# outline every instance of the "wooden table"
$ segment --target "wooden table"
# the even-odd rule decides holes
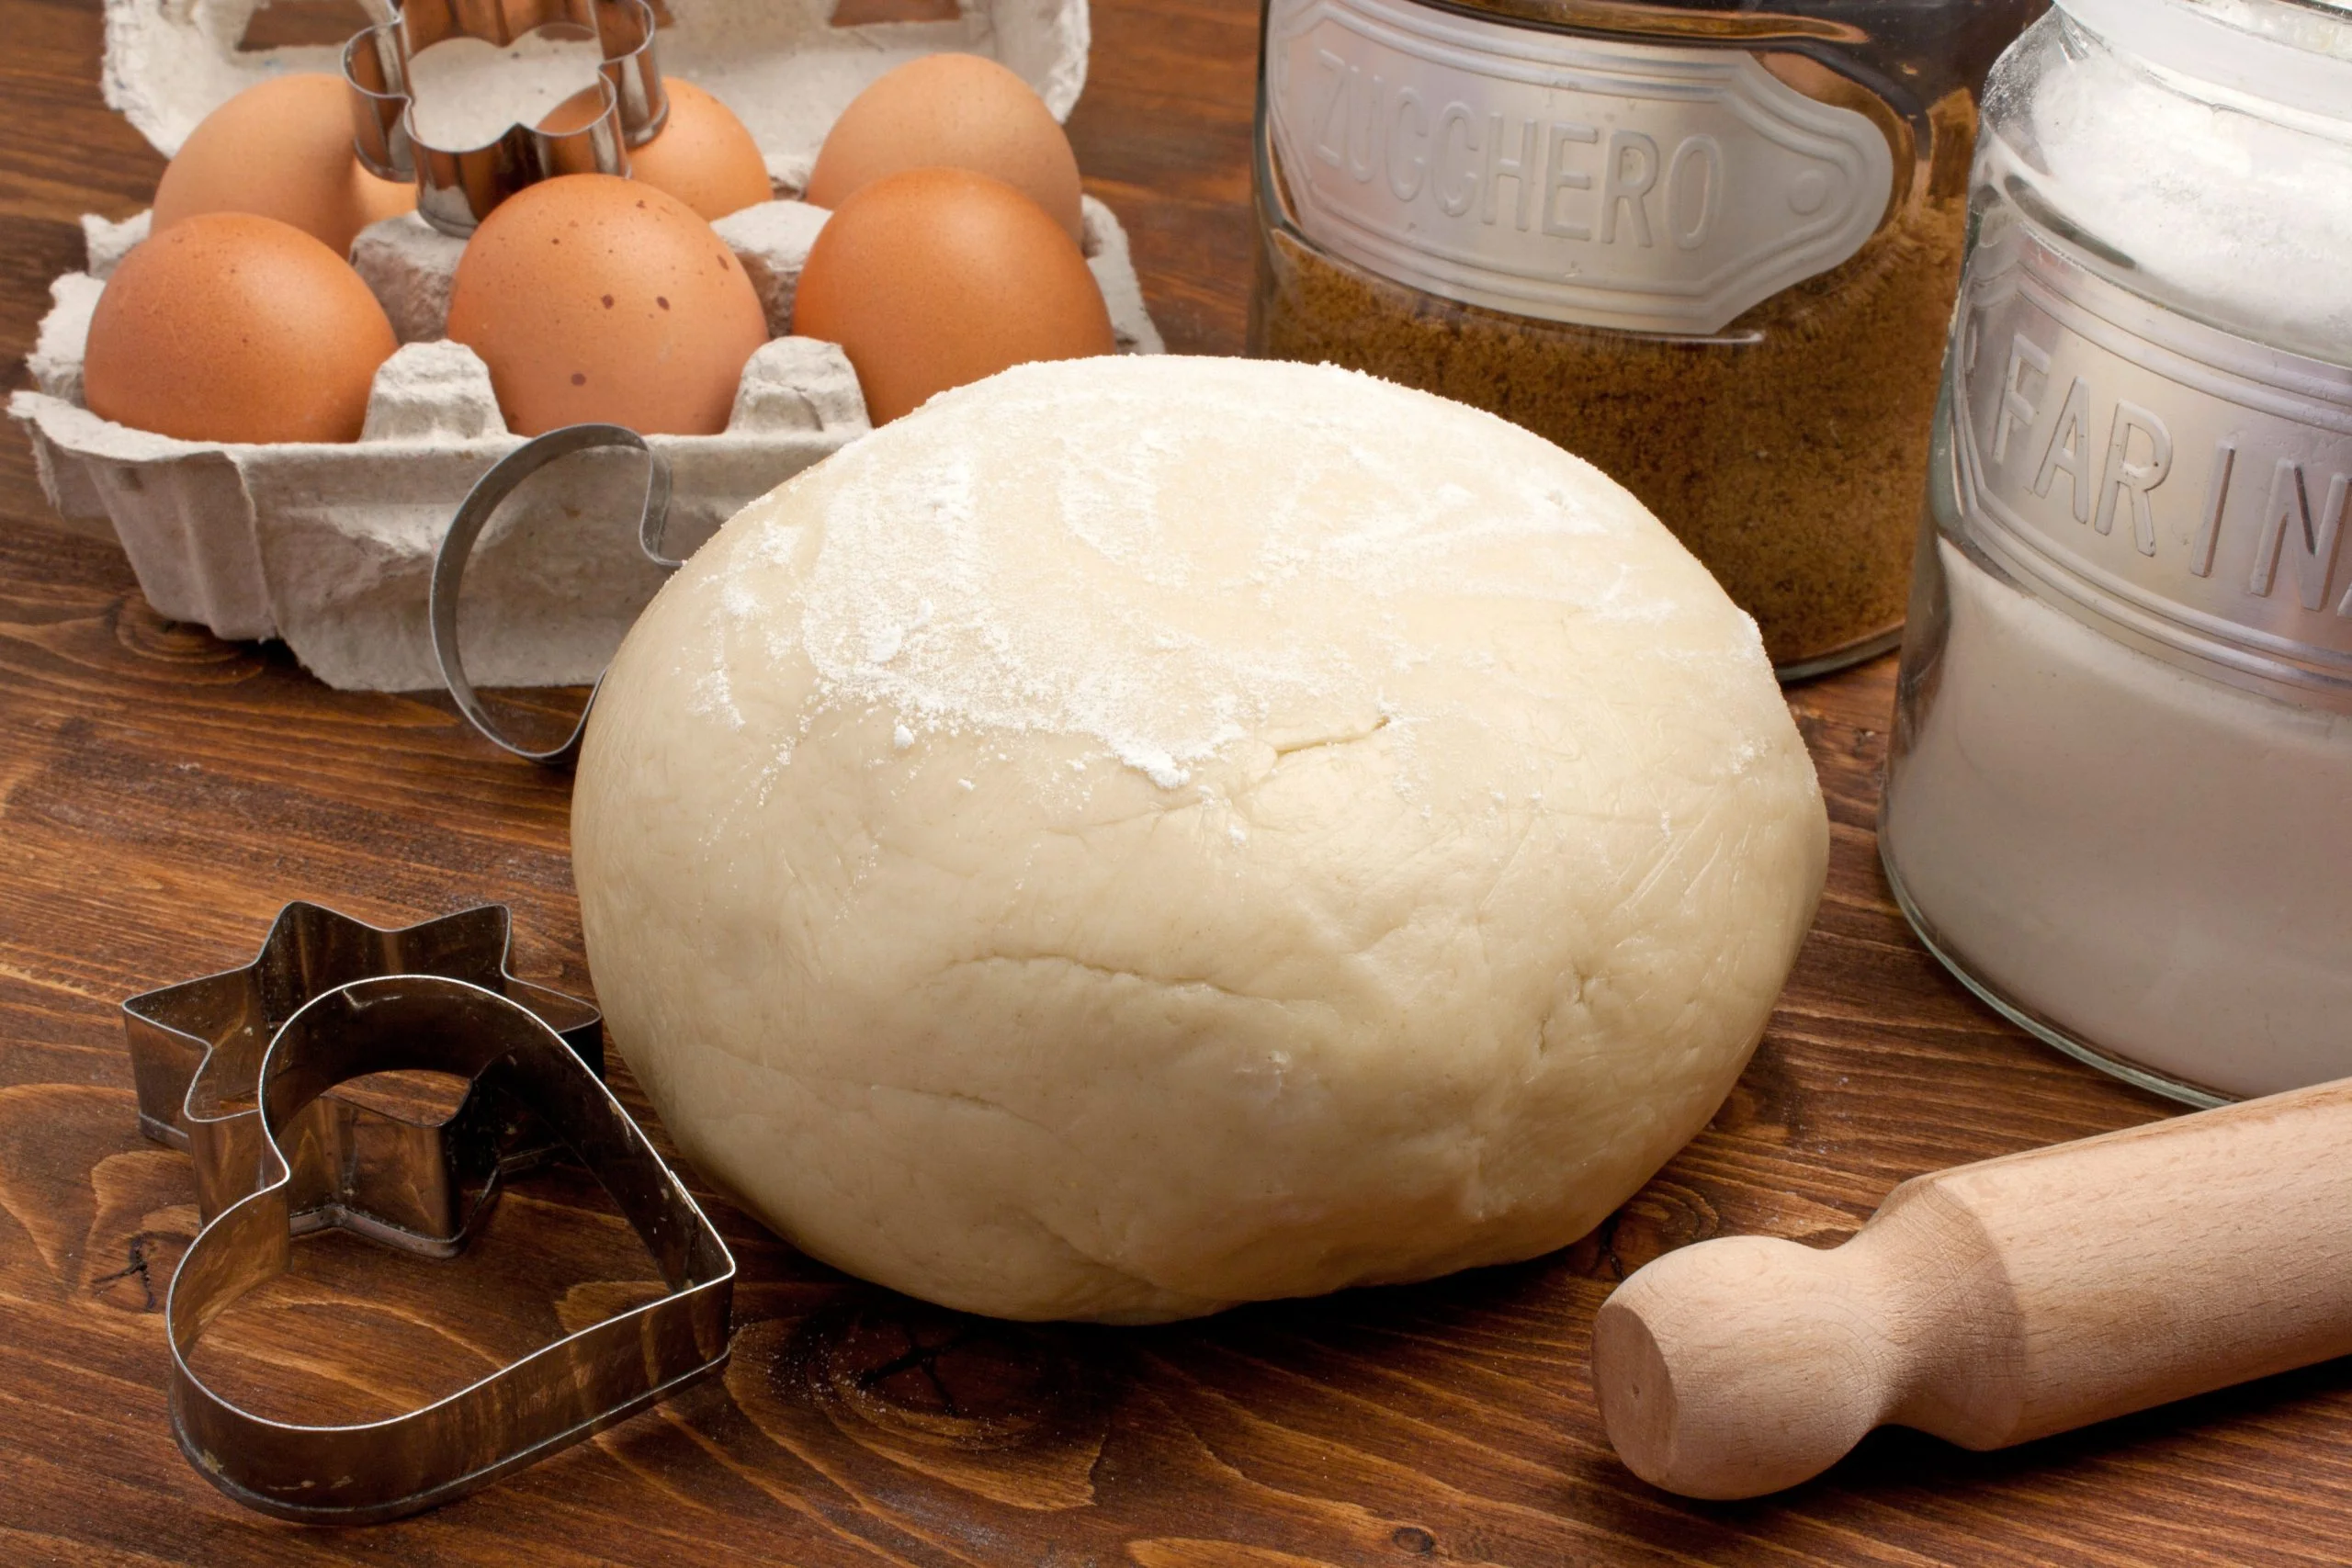
[[[116,1003],[131,991],[244,961],[282,900],[303,895],[387,924],[494,898],[516,908],[523,974],[586,992],[568,862],[566,782],[492,755],[436,700],[330,693],[274,649],[226,645],[151,612],[119,552],[52,527],[21,437],[0,436],[0,1562],[1029,1563],[1263,1568],[1415,1562],[2342,1562],[2352,1558],[2352,1371],[2329,1366],[1991,1457],[1884,1432],[1821,1482],[1753,1505],[1700,1506],[1650,1491],[1618,1467],[1598,1426],[1585,1369],[1590,1317],[1616,1279],[1667,1248],[1728,1231],[1836,1240],[1907,1174],[2150,1119],[2167,1108],[2032,1044],[1973,1002],[1914,942],[1887,897],[1871,836],[1893,678],[1887,660],[1791,694],[1830,796],[1835,857],[1820,919],[1761,1050],[1710,1129],[1598,1233],[1557,1256],[1425,1285],[1268,1306],[1153,1331],[1004,1327],[930,1311],[808,1264],[724,1204],[714,1207],[742,1263],[737,1348],[727,1377],[471,1499],[395,1527],[329,1533],[275,1524],[228,1505],[180,1459],[166,1430],[162,1292],[196,1223],[185,1157],[140,1141]],[[382,1416],[634,1298],[652,1270],[593,1181],[559,1170],[522,1183],[467,1259],[425,1267],[351,1242],[306,1244],[298,1271],[232,1310],[205,1343],[206,1371],[269,1413]],[[1091,185],[1127,222],[1150,306],[1175,350],[1236,352],[1250,263],[1246,169],[1255,41],[1251,0],[1097,0],[1092,79],[1071,129]],[[0,1],[0,354],[29,347],[51,276],[79,264],[78,215],[144,207],[162,164],[98,99],[98,0]]]

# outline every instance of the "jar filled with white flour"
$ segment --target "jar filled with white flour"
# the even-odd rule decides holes
[[[1973,239],[1945,369],[1880,841],[1895,893],[1924,940],[1973,989],[2041,1038],[2146,1087],[2192,1101],[2256,1095],[2352,1073],[2352,5],[2343,0],[2062,0],[1996,66],[1972,182]]]

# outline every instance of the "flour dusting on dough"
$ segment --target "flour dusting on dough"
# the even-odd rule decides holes
[[[1677,609],[1661,586],[1635,581],[1605,542],[1655,524],[1578,460],[1498,421],[1465,442],[1462,409],[1333,367],[1284,367],[1286,447],[1270,467],[1262,437],[1268,368],[1197,360],[1091,368],[1091,398],[1074,411],[1062,366],[1030,366],[933,401],[921,420],[869,436],[795,483],[817,487],[823,531],[812,558],[778,576],[792,551],[752,536],[726,561],[725,615],[768,628],[771,656],[804,653],[832,704],[889,712],[898,731],[987,729],[1088,736],[1165,789],[1184,785],[1194,765],[1234,742],[1306,715],[1387,716],[1402,746],[1418,717],[1391,690],[1397,675],[1452,656],[1470,670],[1484,649],[1426,648],[1411,610],[1437,596],[1628,622],[1661,621]],[[1236,482],[1270,494],[1264,509],[1237,519],[1218,497]]]

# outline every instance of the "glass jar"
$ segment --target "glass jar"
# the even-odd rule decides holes
[[[1982,74],[2042,0],[1791,0],[1771,11],[1711,7],[1679,0],[1266,0],[1254,179],[1261,245],[1249,340],[1252,354],[1345,365],[1493,411],[1590,460],[1641,498],[1756,618],[1784,679],[1829,670],[1894,646],[1905,610],[1936,378],[1960,269],[1968,174]]]
[[[1883,858],[1901,904],[1924,940],[1979,995],[2047,1041],[2153,1089],[2200,1104],[2352,1075],[2352,9],[2323,0],[2061,0],[1996,66],[1972,187],[1973,241],[1943,381],[1881,834]]]

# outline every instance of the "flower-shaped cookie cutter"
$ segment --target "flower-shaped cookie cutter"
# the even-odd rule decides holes
[[[253,1116],[265,1052],[288,1020],[319,997],[356,980],[401,974],[439,975],[496,992],[533,1012],[595,1074],[603,1070],[601,1014],[581,999],[516,978],[507,969],[512,919],[505,906],[487,905],[397,930],[378,929],[318,905],[297,901],[283,908],[255,959],[239,968],[132,997],[122,1007],[143,1132],[151,1138],[189,1151],[195,1166],[200,1217],[207,1222],[250,1191],[262,1156],[260,1127]],[[452,1116],[409,1116],[338,1095],[323,1095],[309,1109],[298,1153],[311,1201],[290,1217],[295,1235],[335,1224],[398,1249],[435,1257],[454,1257],[486,1210],[500,1179],[543,1161],[554,1152],[549,1135],[524,1108],[477,1089]]]
[[[355,150],[362,164],[379,177],[416,184],[420,216],[445,233],[465,237],[503,200],[526,186],[562,173],[628,173],[628,150],[651,141],[666,121],[668,107],[655,52],[656,18],[646,0],[403,0],[396,12],[348,40],[343,54],[344,73],[353,96]],[[558,39],[595,39],[601,48],[600,112],[568,129],[549,130],[513,122],[490,141],[469,148],[440,148],[416,134],[412,67],[415,57],[435,44],[460,38],[479,39],[504,49],[534,32]]]
[[[397,1518],[460,1496],[622,1420],[725,1366],[729,1348],[733,1258],[713,1225],[600,1077],[581,1043],[601,1039],[594,1009],[505,975],[507,911],[491,906],[396,931],[379,931],[310,904],[284,910],[255,964],[126,1003],[148,1130],[172,1137],[146,1108],[151,1087],[163,1093],[184,1057],[157,1055],[182,1041],[199,1043],[186,1103],[206,1109],[180,1135],[214,1156],[200,1229],[175,1274],[164,1313],[173,1355],[169,1400],[175,1438],[198,1472],[234,1500],[278,1518],[348,1526]],[[395,1071],[441,1072],[469,1079],[466,1108],[511,1107],[443,1122],[446,1156],[492,1154],[524,1121],[586,1164],[646,1246],[669,1289],[660,1298],[567,1336],[445,1397],[391,1418],[330,1427],[256,1416],[213,1390],[190,1364],[197,1340],[236,1299],[288,1269],[295,1235],[331,1224],[413,1252],[454,1253],[494,1197],[500,1162],[478,1166],[481,1190],[448,1246],[387,1221],[379,1211],[419,1144],[392,1149],[393,1162],[370,1170],[363,1150],[334,1145],[330,1090],[354,1077]],[[390,963],[408,958],[458,973],[368,973],[370,953]],[[214,1071],[243,1093],[199,1094]],[[266,1025],[266,1043],[255,1054],[240,1048]],[[441,1167],[406,1169],[430,1184]]]

